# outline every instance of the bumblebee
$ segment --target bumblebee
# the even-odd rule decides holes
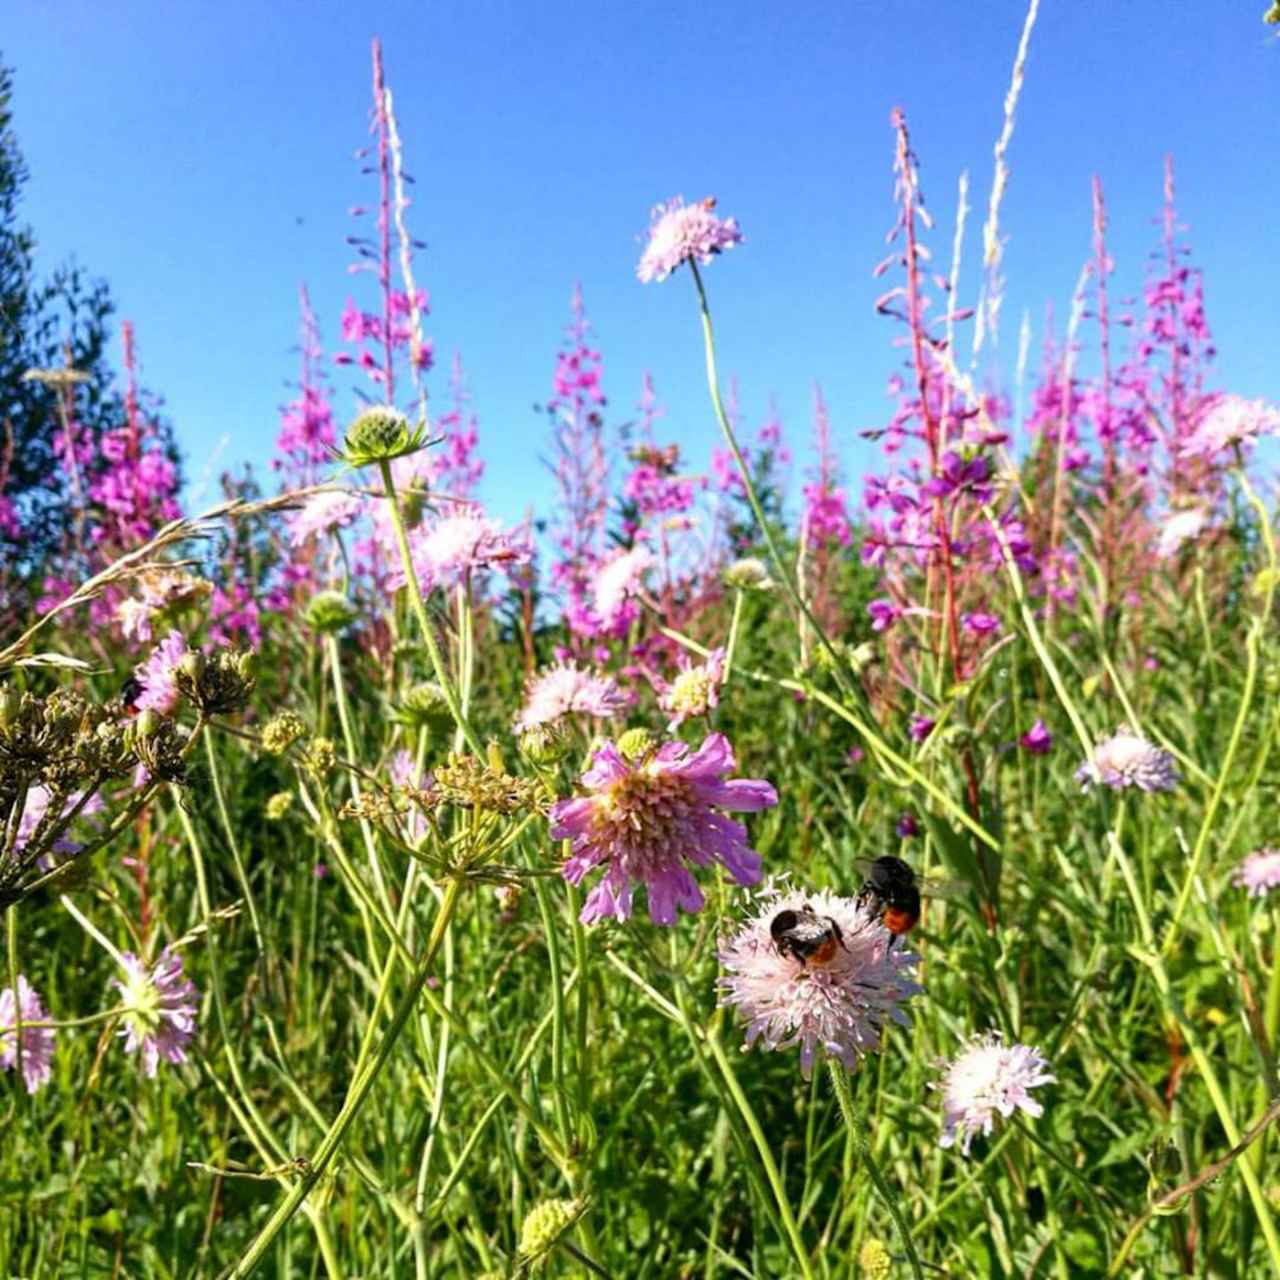
[[[117,702],[121,710],[131,717],[138,714],[137,700],[144,691],[144,687],[136,677],[130,676],[122,684],[117,697]]]
[[[838,949],[844,949],[843,936],[838,924],[832,918],[819,916],[810,907],[799,910],[787,909],[777,913],[770,922],[770,931],[774,945],[779,954],[795,958],[802,968],[828,966],[834,958]]]
[[[871,862],[858,897],[859,904],[870,903],[883,925],[894,935],[900,937],[910,932],[918,922],[921,912],[921,895],[915,872],[907,863],[897,857],[886,855]]]

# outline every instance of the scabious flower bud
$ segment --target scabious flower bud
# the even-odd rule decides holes
[[[563,721],[532,726],[519,735],[518,746],[521,754],[535,766],[546,767],[554,766],[564,759],[569,749],[569,740]]]
[[[645,728],[637,727],[624,732],[617,740],[617,749],[622,758],[629,763],[635,763],[641,760],[652,751],[656,741],[652,733]]]
[[[281,755],[291,747],[306,731],[306,726],[302,717],[294,711],[283,711],[274,716],[267,722],[262,731],[261,742],[263,749],[270,754]]]
[[[311,630],[323,634],[337,634],[346,629],[357,617],[357,609],[343,593],[336,591],[323,591],[312,597],[303,614],[304,621]]]
[[[155,710],[148,708],[139,713],[135,722],[135,731],[138,738],[145,739],[154,737],[159,730],[164,719]]]
[[[187,651],[179,660],[176,667],[176,674],[182,678],[182,682],[193,686],[198,684],[205,670],[206,662],[203,654],[195,651]]]
[[[425,682],[415,686],[407,692],[393,714],[398,722],[408,728],[433,732],[442,732],[452,727],[454,720],[443,691],[439,685],[433,682]]]
[[[8,727],[16,721],[21,702],[19,695],[11,688],[0,689],[0,727]]]
[[[287,813],[291,807],[294,799],[293,792],[279,792],[272,795],[268,800],[265,807],[265,815],[268,821],[280,821]]]
[[[580,1200],[557,1199],[542,1202],[529,1211],[525,1218],[522,1228],[519,1249],[520,1256],[527,1264],[536,1267],[541,1265],[548,1257],[560,1238],[573,1224],[581,1214],[584,1206]]]
[[[421,427],[414,429],[404,414],[390,406],[380,405],[365,409],[351,424],[344,439],[344,456],[350,466],[359,467],[389,461],[422,448],[425,442],[425,432]]]
[[[774,585],[766,565],[762,560],[754,557],[746,557],[733,562],[724,572],[724,580],[728,586],[741,590],[769,591]]]

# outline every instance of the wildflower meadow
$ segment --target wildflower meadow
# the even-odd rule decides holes
[[[510,521],[482,500],[486,450],[515,448],[478,422],[459,366],[438,367],[430,301],[429,201],[412,203],[406,165],[424,140],[403,135],[390,85],[396,50],[375,45],[349,304],[321,317],[302,291],[297,372],[266,480],[228,471],[220,498],[191,506],[172,430],[135,373],[141,334],[125,326],[118,382],[97,379],[103,351],[64,334],[14,368],[14,397],[39,431],[0,452],[0,1109],[0,1276],[471,1278],[537,1275],[648,1278],[1280,1277],[1280,814],[1280,633],[1273,449],[1280,407],[1221,384],[1201,268],[1178,212],[1175,161],[1152,181],[1152,259],[1116,261],[1103,183],[1095,183],[1077,291],[1058,334],[1021,356],[1016,389],[980,372],[1002,296],[1000,207],[1037,5],[1032,3],[1006,86],[992,87],[996,189],[953,227],[934,226],[921,189],[928,144],[901,109],[883,117],[883,224],[850,232],[876,283],[890,393],[873,472],[855,475],[820,390],[804,426],[742,406],[716,329],[717,297],[755,242],[725,193],[657,191],[636,213],[635,294],[657,291],[706,372],[705,399],[680,410],[715,423],[718,444],[698,452],[663,413],[661,366],[637,389],[614,389],[589,308],[591,263],[546,348],[546,379],[520,448],[553,475],[556,499]],[[981,258],[981,289],[961,297],[963,255]]]

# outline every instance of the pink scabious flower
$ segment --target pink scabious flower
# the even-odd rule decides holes
[[[186,639],[177,629],[170,631],[136,672],[136,677],[143,689],[133,702],[138,710],[151,709],[165,715],[171,714],[178,704],[179,696],[175,678],[179,663],[188,651]]]
[[[186,1061],[185,1047],[195,1035],[198,991],[184,975],[181,957],[166,947],[150,970],[135,954],[126,951],[121,957],[125,972],[124,980],[112,978],[111,982],[121,993],[123,1022],[120,1033],[124,1039],[127,1053],[140,1053],[143,1073],[150,1078],[155,1076],[160,1058],[174,1064]]]
[[[626,758],[612,741],[604,742],[581,779],[590,794],[557,802],[551,809],[551,837],[572,840],[572,852],[562,868],[565,879],[577,885],[591,869],[605,864],[606,874],[587,897],[579,917],[584,924],[610,917],[630,919],[635,884],[647,887],[649,915],[655,924],[674,924],[678,907],[692,913],[702,909],[704,898],[686,864],[705,867],[719,861],[741,885],[755,884],[761,876],[761,857],[748,846],[746,828],[718,811],[754,812],[777,804],[777,793],[771,784],[759,779],[724,778],[736,766],[731,744],[721,733],[709,735],[693,754],[686,743],[671,741],[633,761]]]
[[[466,510],[415,530],[411,538],[411,551],[420,586],[425,593],[433,585],[450,585],[461,580],[468,574],[492,567],[510,568],[530,563],[534,551],[524,530],[505,531],[495,521],[474,510]],[[398,568],[389,575],[392,588],[404,585],[404,573]]]
[[[1052,749],[1053,737],[1041,718],[1037,718],[1030,730],[1023,734],[1019,740],[1024,749],[1034,754],[1046,754]]]
[[[943,1095],[943,1132],[938,1145],[949,1149],[960,1138],[963,1154],[968,1154],[973,1136],[980,1131],[990,1134],[996,1113],[1007,1118],[1018,1108],[1033,1117],[1041,1116],[1043,1108],[1031,1095],[1031,1089],[1057,1080],[1049,1073],[1047,1061],[1037,1048],[1020,1044],[1005,1045],[998,1033],[973,1037],[947,1066],[940,1088]]]
[[[1280,427],[1280,412],[1261,399],[1251,401],[1236,395],[1222,395],[1214,401],[1178,452],[1182,458],[1198,457],[1211,459],[1221,451],[1233,446],[1250,444],[1260,435],[1274,434]]]
[[[685,261],[695,260],[704,265],[710,262],[713,256],[742,242],[743,238],[735,218],[721,219],[714,215],[715,201],[711,196],[695,204],[686,205],[680,196],[658,206],[652,210],[648,242],[637,268],[638,279],[645,283],[663,280]]]
[[[1233,875],[1233,883],[1238,887],[1246,888],[1250,897],[1262,897],[1280,885],[1280,849],[1265,846],[1247,855]]]
[[[527,687],[525,705],[515,721],[514,731],[518,734],[533,728],[553,724],[570,714],[579,714],[598,719],[606,719],[619,714],[626,708],[627,699],[613,677],[570,663],[557,663],[530,680]]]
[[[23,975],[19,974],[17,980],[17,1001],[12,986],[0,991],[0,1069],[9,1070],[17,1065],[19,1056],[18,1036],[15,1031],[21,1013],[21,1070],[27,1093],[33,1094],[48,1081],[51,1075],[55,1033],[52,1027],[35,1027],[28,1024],[48,1021],[49,1016],[38,994]]]
[[[592,605],[599,634],[610,634],[625,628],[635,616],[635,607],[630,603],[642,587],[644,577],[654,561],[652,554],[642,543],[621,553],[597,569]]]
[[[285,521],[289,543],[294,547],[301,546],[314,536],[347,526],[360,514],[363,503],[357,495],[338,490],[314,493],[300,509],[290,514]]]
[[[866,904],[825,891],[805,892],[770,882],[757,894],[755,914],[733,935],[720,941],[719,958],[725,973],[718,981],[720,1005],[735,1007],[746,1025],[745,1038],[747,1048],[759,1041],[769,1051],[800,1045],[800,1071],[808,1079],[820,1050],[853,1071],[863,1055],[879,1048],[886,1023],[909,1024],[901,1003],[922,990],[911,978],[917,957],[894,945],[895,939]],[[821,949],[803,961],[774,940],[772,925],[782,912],[793,912],[813,928],[829,931],[829,957],[820,962]]]
[[[1171,558],[1186,542],[1193,541],[1199,536],[1209,521],[1209,512],[1202,508],[1190,508],[1185,510],[1170,513],[1161,523],[1156,544],[1156,553],[1161,558]]]
[[[1100,783],[1116,790],[1135,787],[1145,792],[1173,790],[1180,780],[1172,754],[1156,746],[1131,729],[1123,727],[1112,736],[1096,745],[1090,759],[1079,767],[1074,776],[1083,789],[1088,790],[1092,784]]]
[[[724,677],[725,649],[716,647],[703,663],[694,665],[685,652],[681,651],[679,659],[681,670],[674,680],[659,693],[659,706],[671,716],[667,729],[672,732],[688,719],[705,715],[718,705],[720,687]]]

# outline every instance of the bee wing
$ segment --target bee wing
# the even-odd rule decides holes
[[[929,876],[918,878],[918,888],[923,898],[948,899],[959,897],[971,891],[972,887],[966,880]]]

